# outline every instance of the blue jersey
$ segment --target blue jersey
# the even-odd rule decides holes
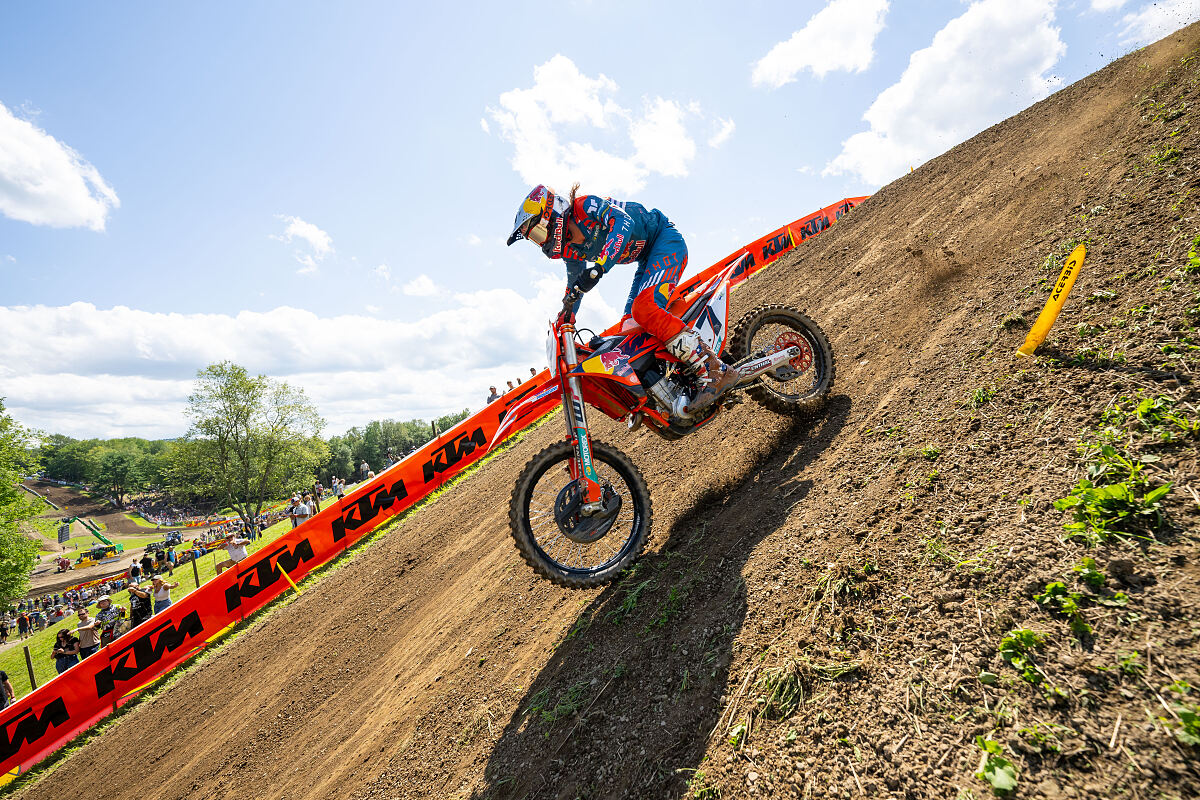
[[[631,201],[618,201],[593,195],[584,195],[577,198],[571,208],[569,219],[577,225],[584,237],[584,242],[578,245],[568,241],[564,244],[562,257],[566,264],[569,284],[583,271],[586,262],[591,262],[606,273],[613,265],[644,261],[660,232],[671,224],[661,212]]]

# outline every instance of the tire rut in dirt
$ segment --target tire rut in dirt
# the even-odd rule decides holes
[[[578,589],[593,588],[609,582],[637,559],[649,538],[652,516],[650,495],[643,476],[633,463],[620,451],[600,441],[592,440],[592,453],[598,476],[613,483],[607,470],[612,470],[629,492],[621,498],[630,508],[622,508],[612,529],[599,539],[595,545],[622,534],[626,538],[610,557],[595,567],[584,569],[572,568],[559,562],[544,550],[531,526],[529,512],[534,492],[541,480],[557,466],[565,466],[575,451],[568,442],[558,442],[544,449],[527,463],[518,479],[511,498],[509,511],[510,529],[522,558],[539,574],[561,586]],[[553,517],[554,502],[548,502],[549,524],[558,527]],[[631,515],[631,524],[626,528],[621,522]],[[543,488],[539,493],[549,496]]]

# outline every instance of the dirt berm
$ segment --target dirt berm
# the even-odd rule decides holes
[[[766,301],[799,305],[825,326],[839,355],[839,386],[821,419],[797,423],[746,403],[677,445],[599,421],[601,436],[626,450],[649,478],[654,504],[654,539],[635,572],[606,589],[573,594],[534,577],[508,540],[508,495],[525,460],[561,435],[561,419],[552,420],[290,604],[283,606],[24,789],[25,797],[487,798],[985,797],[978,735],[995,743],[983,774],[1000,784],[1016,776],[1016,797],[1189,798],[1200,796],[1199,750],[1185,725],[1200,685],[1198,601],[1196,389],[1199,258],[1188,260],[1199,223],[1200,27],[1193,26],[1111,65],[899,179],[734,294],[735,315]],[[1089,256],[1065,312],[1036,360],[1014,357],[1074,242],[1086,241]],[[1064,538],[1071,514],[1052,505],[1069,494],[1091,464],[1091,479],[1122,496],[1089,500],[1095,542]],[[1112,449],[1099,454],[1085,445],[1103,436]],[[1151,489],[1169,481],[1173,488],[1159,501]],[[1138,411],[1129,396],[1156,399]]]

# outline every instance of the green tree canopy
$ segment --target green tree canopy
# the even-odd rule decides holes
[[[25,596],[28,590],[30,575],[37,561],[38,548],[36,543],[22,534],[19,528],[20,523],[37,515],[41,510],[39,504],[19,488],[22,477],[36,468],[28,432],[4,412],[3,400],[0,398],[0,607],[5,607],[15,600]]]
[[[329,447],[319,436],[323,421],[303,391],[262,375],[252,376],[242,367],[227,361],[201,369],[186,412],[193,424],[186,437],[173,448],[167,482],[173,490],[213,497],[232,507],[245,522],[254,520],[268,501],[309,486],[317,467],[329,459]]]

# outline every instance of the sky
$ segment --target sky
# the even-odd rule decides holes
[[[778,226],[849,196],[863,195],[1119,57],[1200,18],[1200,0],[1009,0],[654,2],[568,0],[559,3],[235,2],[47,2],[0,4],[0,392],[9,413],[30,428],[77,437],[176,437],[188,430],[184,410],[198,370],[224,359],[303,388],[326,419],[326,437],[377,419],[427,418],[483,404],[488,389],[543,368],[546,323],[558,306],[565,283],[563,269],[527,242],[504,246],[521,199],[537,183],[640,202],[663,211],[685,235],[691,275]],[[584,301],[580,323],[600,330],[620,317],[634,267],[618,265]]]

